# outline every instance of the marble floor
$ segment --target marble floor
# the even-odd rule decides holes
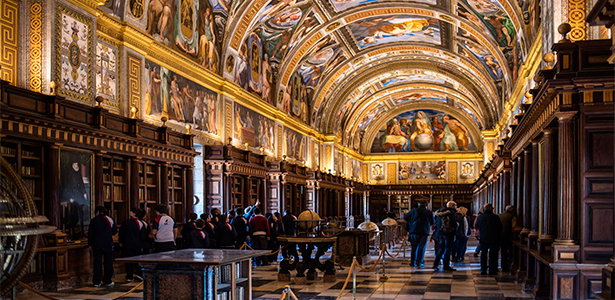
[[[358,272],[357,277],[357,299],[454,299],[462,300],[481,299],[519,299],[532,297],[521,293],[520,286],[515,284],[513,276],[502,274],[495,276],[484,276],[480,275],[479,259],[472,257],[476,242],[471,240],[465,258],[465,262],[454,264],[455,272],[435,272],[430,268],[418,269],[402,263],[402,253],[396,258],[386,257],[386,273],[389,279],[385,282],[379,282],[382,271],[379,266],[372,273]],[[253,272],[253,299],[279,299],[285,286],[289,284],[298,299],[307,300],[315,300],[336,299],[348,274],[349,268],[345,267],[337,273],[338,282],[330,283],[324,283],[321,276],[316,280],[305,285],[299,285],[277,281],[277,263],[269,266],[255,268]],[[116,286],[109,288],[97,288],[86,286],[59,292],[50,292],[49,295],[62,299],[109,299],[119,296],[138,284],[136,282],[126,283],[123,274],[117,274],[115,278]],[[433,263],[434,253],[433,248],[430,244],[427,251],[425,264],[430,267]],[[45,299],[30,292],[25,292],[18,295],[18,299]],[[123,299],[142,299],[142,290],[138,289]],[[352,282],[350,282],[343,295],[342,299],[352,299]],[[397,253],[398,248],[396,247],[389,251],[393,254]]]

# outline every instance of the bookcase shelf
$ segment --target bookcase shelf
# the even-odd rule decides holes
[[[251,288],[250,260],[245,260],[219,266],[218,265],[215,269],[216,284],[215,289],[216,300],[248,300],[252,298],[249,292]]]
[[[130,206],[128,200],[128,187],[127,158],[116,156],[103,156],[103,193],[104,205],[109,212],[110,216],[114,218],[117,224],[120,224],[129,217]]]
[[[44,193],[43,189],[44,183],[44,178],[40,175],[44,174],[44,148],[42,144],[33,142],[26,142],[5,138],[0,139],[0,155],[8,161],[16,172],[20,175],[26,187],[30,193],[34,201],[38,214],[45,215],[44,206]]]

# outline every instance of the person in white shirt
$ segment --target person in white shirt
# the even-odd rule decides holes
[[[151,236],[154,240],[154,253],[164,252],[171,251],[175,250],[176,246],[176,240],[178,233],[177,223],[175,221],[172,217],[168,216],[168,210],[166,206],[162,205],[157,205],[155,208],[157,217],[155,219],[152,227]]]

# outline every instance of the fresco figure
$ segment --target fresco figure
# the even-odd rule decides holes
[[[207,7],[204,11],[201,18],[201,32],[202,32],[199,43],[199,62],[202,66],[206,67],[214,72],[217,72],[217,66],[216,41],[215,30],[211,7]]]
[[[461,150],[466,151],[469,149],[467,147],[469,143],[468,135],[469,135],[467,128],[458,121],[446,114],[443,118],[443,123],[445,124],[444,131],[442,135],[441,147],[446,151],[457,151]]]
[[[439,122],[439,118],[435,115],[432,119],[432,128],[434,139],[433,146],[433,150],[436,151],[441,151],[440,147],[442,138],[441,136],[444,130],[444,125]]]
[[[173,0],[153,0],[149,2],[148,21],[148,25],[146,29],[146,33],[151,35],[157,38],[161,41],[165,41],[165,37],[169,20],[171,17],[173,4]]]
[[[410,141],[408,136],[401,128],[397,119],[395,117],[388,126],[384,143],[384,149],[390,152],[408,152],[411,150],[410,145]]]

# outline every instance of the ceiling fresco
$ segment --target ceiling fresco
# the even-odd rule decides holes
[[[365,135],[372,135],[380,129],[371,127],[402,106],[420,103],[439,105],[464,116],[476,130],[490,129],[497,123],[504,103],[513,90],[521,65],[527,52],[528,38],[535,36],[526,25],[527,6],[520,7],[516,0],[428,0],[406,1],[371,0],[261,0],[249,1],[209,0],[194,11],[198,25],[187,26],[186,34],[191,32],[203,37],[204,44],[197,44],[196,56],[185,50],[207,68],[215,70],[264,101],[322,133],[338,135],[349,148],[358,149]],[[204,28],[210,10],[214,14],[211,39]],[[158,35],[174,39],[188,37],[165,32]],[[171,44],[181,48],[181,41]],[[156,35],[155,21],[151,34]],[[207,42],[217,40],[208,48]]]

